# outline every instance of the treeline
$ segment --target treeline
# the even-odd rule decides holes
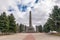
[[[36,32],[38,32],[42,33],[43,32],[43,28],[42,25],[38,25],[37,27],[36,25]]]
[[[44,32],[48,32],[53,31],[60,32],[60,8],[58,6],[54,6],[54,8],[53,8],[51,13],[50,14],[48,19],[44,26]]]
[[[0,33],[3,34],[8,34],[12,33],[23,32],[25,27],[26,27],[26,25],[20,24],[20,26],[17,22],[16,24],[15,18],[13,14],[7,15],[6,16],[6,12],[2,12],[4,13],[1,13],[0,18]]]
[[[22,32],[26,32],[26,28],[27,26],[23,24],[20,24],[19,28],[19,32],[22,33]]]
[[[13,15],[14,14],[11,14],[7,16],[5,12],[3,12],[2,14],[1,12],[0,19],[0,33],[16,33],[17,27],[15,19]]]

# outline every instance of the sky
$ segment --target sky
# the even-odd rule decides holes
[[[7,14],[8,15],[12,13],[13,13],[13,14],[15,17],[17,23],[22,24],[29,25],[29,11],[33,12],[32,13],[32,23],[35,27],[35,25],[41,25],[39,24],[44,25],[49,17],[49,13],[51,13],[51,11],[53,8],[53,6],[58,5],[60,8],[59,4],[60,6],[60,0],[0,0],[0,15],[2,12],[6,12]]]

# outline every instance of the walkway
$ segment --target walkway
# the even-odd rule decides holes
[[[4,36],[0,36],[0,40],[60,40],[60,37],[56,36],[48,35],[44,33],[16,33],[18,34]]]

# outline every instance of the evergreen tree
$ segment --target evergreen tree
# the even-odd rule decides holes
[[[56,31],[60,32],[60,7],[58,10],[58,15],[56,20],[57,22],[56,21],[56,26],[57,30]]]
[[[50,32],[50,28],[48,23],[46,23],[43,28],[43,31],[47,33]]]
[[[17,29],[16,26],[15,18],[14,18],[13,14],[11,14],[8,16],[9,20],[9,32],[16,32]]]
[[[0,20],[0,31],[3,33],[7,33],[9,29],[9,24],[8,17],[7,17],[5,12],[4,11],[2,15],[1,13]]]
[[[17,32],[19,32],[19,26],[18,22],[16,26],[17,28]]]
[[[22,24],[20,24],[19,31],[22,32],[25,30],[22,28],[26,27]]]
[[[60,11],[58,7],[59,6],[54,6],[54,8],[50,17],[55,23],[54,22],[55,26],[56,31],[60,31]]]
[[[50,16],[48,20],[44,26],[44,29],[47,31],[46,29],[48,29],[52,31],[56,31],[60,32],[60,8],[57,7],[59,6],[54,6],[54,9],[52,10],[52,14],[50,14]]]
[[[42,25],[39,25],[38,27],[38,31],[41,32],[42,32]]]

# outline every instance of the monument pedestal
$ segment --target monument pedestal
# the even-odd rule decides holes
[[[28,29],[28,33],[32,33],[35,32],[34,28],[33,27],[29,27]]]

